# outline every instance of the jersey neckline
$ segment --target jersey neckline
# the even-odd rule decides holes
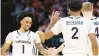
[[[21,37],[21,34],[19,33],[26,33],[27,36],[30,32],[30,30],[29,30],[26,32],[21,32],[19,31],[21,30],[17,30],[17,32]]]
[[[78,17],[73,16],[69,16],[70,19],[78,19],[82,17],[83,16],[76,16]]]

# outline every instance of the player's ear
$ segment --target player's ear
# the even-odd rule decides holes
[[[68,11],[70,15],[71,13],[71,11],[68,7]]]
[[[21,25],[23,22],[23,20],[21,20],[20,23]]]
[[[82,12],[85,10],[82,8],[81,11]]]

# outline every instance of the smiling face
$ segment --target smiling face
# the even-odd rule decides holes
[[[21,27],[21,28],[25,30],[25,31],[29,30],[32,24],[32,18],[30,17],[25,17],[20,21]]]

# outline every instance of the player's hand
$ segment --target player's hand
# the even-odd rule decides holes
[[[60,15],[59,11],[56,11],[52,13],[51,18],[51,23],[56,23],[59,19],[59,15]]]
[[[48,48],[49,52],[49,55],[52,56],[57,56],[58,55],[57,48],[56,50],[54,46],[53,48]]]
[[[51,55],[52,48],[47,48],[48,50],[48,55],[52,56]]]
[[[53,48],[52,47],[51,55],[53,56],[57,56],[58,54],[57,49]]]
[[[46,42],[45,41],[45,37],[44,39],[45,36],[43,32],[41,31],[37,31],[38,34],[42,43]]]
[[[6,53],[4,53],[0,55],[5,56],[6,56]]]

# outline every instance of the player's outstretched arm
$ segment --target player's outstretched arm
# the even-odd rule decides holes
[[[93,56],[98,56],[98,45],[96,40],[95,33],[91,33],[90,35],[89,33],[89,38],[91,42],[92,46],[92,48]]]
[[[45,32],[39,31],[37,32],[41,40],[43,40],[44,43],[46,39],[47,40],[51,38],[55,35],[51,30],[48,30],[48,31],[44,33]]]
[[[38,50],[39,50],[41,54],[45,55],[49,55],[50,53],[50,51],[44,48],[42,44],[40,43],[36,43],[36,46]]]
[[[59,15],[60,15],[59,11],[56,11],[52,13],[50,20],[50,22],[46,30],[46,32],[52,28],[56,23],[59,19]]]
[[[47,29],[45,33],[44,32],[38,32],[38,33],[41,39],[45,38],[46,40],[52,38],[52,36],[56,35],[51,31],[51,29],[54,26],[54,29],[56,29],[55,32],[58,32],[59,33],[60,31],[58,30],[59,28],[61,26],[59,25],[60,24],[60,21],[58,22],[58,19],[59,19],[59,15],[61,14],[57,11],[52,13],[51,20],[50,20],[50,23],[49,26],[47,27]],[[56,26],[54,26],[56,24]],[[58,22],[58,23],[57,22]],[[42,34],[41,33],[42,33]]]
[[[7,51],[10,46],[12,42],[12,41],[8,43],[5,42],[1,49],[1,55],[4,55],[2,56],[6,55],[6,49]]]

